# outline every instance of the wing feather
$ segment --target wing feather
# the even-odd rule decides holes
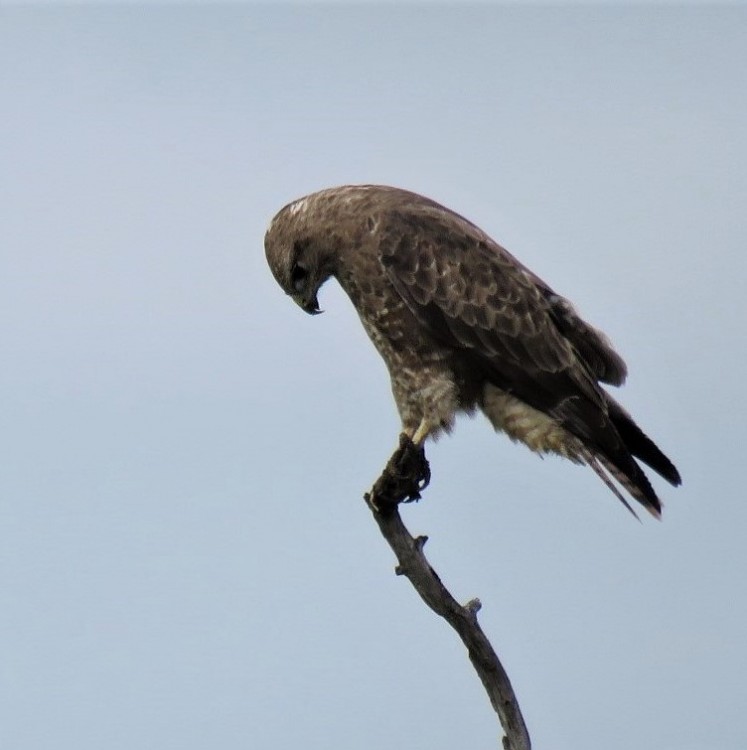
[[[451,213],[440,215],[428,210],[419,220],[410,206],[408,211],[388,222],[394,233],[396,226],[407,225],[406,239],[383,236],[381,260],[395,288],[421,322],[447,343],[469,350],[473,355],[486,359],[492,367],[508,366],[510,370],[519,369],[539,377],[560,373],[571,374],[575,391],[580,390],[600,406],[604,403],[593,376],[594,368],[587,365],[556,323],[551,300],[545,292],[513,257],[467,222],[455,225]]]
[[[618,478],[623,477],[626,489],[654,512],[659,508],[658,498],[621,437],[609,413],[609,398],[596,381],[623,382],[626,367],[604,336],[579,318],[573,307],[481,231],[448,210],[426,204],[421,215],[413,205],[388,224],[390,235],[383,233],[381,240],[381,259],[391,283],[422,325],[437,339],[458,351],[475,367],[480,369],[491,383],[551,417],[585,444],[587,450]]]

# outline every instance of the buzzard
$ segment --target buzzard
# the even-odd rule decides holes
[[[319,313],[318,292],[324,282],[334,276],[353,303],[364,327],[388,367],[403,433],[419,448],[427,438],[452,428],[457,413],[481,410],[495,428],[539,454],[552,453],[591,467],[632,513],[632,509],[612,479],[656,517],[660,517],[661,503],[638,461],[644,462],[674,486],[681,482],[678,470],[600,383],[621,386],[627,374],[626,366],[605,335],[582,319],[571,304],[470,221],[428,198],[395,187],[358,185],[324,189],[286,205],[273,217],[265,237],[266,258],[274,277],[285,292],[308,314]]]

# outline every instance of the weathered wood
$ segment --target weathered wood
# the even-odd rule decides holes
[[[419,493],[427,485],[430,474],[423,450],[413,445],[406,436],[401,436],[399,447],[370,492],[364,495],[382,534],[394,552],[398,561],[396,573],[407,577],[425,603],[453,627],[468,650],[469,657],[486,691],[505,733],[502,742],[504,750],[531,750],[531,742],[515,695],[508,676],[490,642],[478,623],[477,613],[481,606],[479,599],[473,599],[465,605],[459,604],[442,582],[425,557],[423,549],[427,536],[413,537],[403,523],[398,511],[398,504],[419,498]]]

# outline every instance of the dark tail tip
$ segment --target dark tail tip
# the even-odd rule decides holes
[[[610,477],[614,478],[620,485],[652,515],[659,520],[661,519],[661,503],[652,486],[643,472],[629,453],[619,452],[615,461],[601,453],[595,453],[589,452],[586,457],[586,461],[608,487],[637,520],[641,521],[634,510],[611,480]]]
[[[670,460],[646,434],[637,426],[633,420],[615,401],[608,397],[610,409],[609,415],[622,440],[631,454],[641,460],[674,486],[680,485],[682,480],[678,470]]]

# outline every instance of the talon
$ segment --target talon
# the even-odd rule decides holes
[[[428,486],[431,474],[428,462],[422,445],[418,445],[407,435],[403,433],[400,437],[399,446],[390,459],[382,475],[374,485],[372,496],[375,500],[374,505],[377,509],[384,510],[400,503],[408,503],[420,499],[420,493]]]

